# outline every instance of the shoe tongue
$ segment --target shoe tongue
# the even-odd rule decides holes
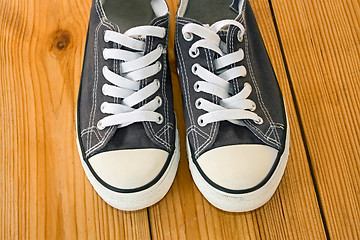
[[[226,31],[226,40],[224,41],[226,44],[226,48],[228,53],[231,53],[237,50],[238,49],[234,49],[235,47],[234,41],[235,43],[237,36],[237,31],[236,27],[231,25]]]
[[[238,37],[236,36],[237,32],[236,27],[232,25],[230,25],[225,28],[225,27],[217,32],[217,34],[220,38],[221,40],[220,45],[220,49],[224,52],[222,53],[227,54],[233,52],[234,52],[234,37]],[[209,25],[207,24],[202,25],[205,27],[209,27]],[[232,51],[229,50],[232,49]]]
[[[243,6],[244,8],[244,1],[246,0],[233,0],[231,6],[230,4],[230,8],[236,12],[237,13],[241,13],[242,11]]]
[[[160,20],[164,20],[165,19],[164,16],[159,16],[161,17],[156,17],[150,22],[148,26],[159,26],[164,22]],[[146,39],[146,36],[145,35],[139,36],[132,37],[138,40],[144,41],[145,43]],[[154,0],[153,2],[155,2]]]
[[[227,39],[228,31],[226,30],[222,30],[218,32],[218,34],[222,42],[227,43]]]

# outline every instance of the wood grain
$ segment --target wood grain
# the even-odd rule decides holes
[[[181,159],[177,177],[168,195],[157,205],[150,207],[150,217],[153,239],[290,239],[325,239],[325,233],[319,211],[304,148],[288,83],[269,6],[267,0],[251,1],[262,33],[282,89],[288,109],[291,132],[291,145],[289,162],[283,179],[278,190],[270,201],[263,207],[255,211],[246,213],[228,213],[218,210],[207,202],[198,191],[191,178],[186,157],[185,144],[185,128],[183,118],[181,94],[175,68],[174,69],[175,59],[171,57],[173,83],[174,87],[175,107],[178,118],[178,126],[181,138]],[[171,15],[175,16],[177,5],[170,1]],[[170,43],[174,38],[174,28],[170,33]]]
[[[360,4],[358,0],[305,1],[301,0],[250,0],[286,102],[291,132],[291,144],[289,162],[283,179],[275,195],[263,208],[247,213],[227,213],[216,209],[203,198],[191,179],[185,152],[185,134],[180,87],[176,72],[174,52],[174,18],[178,0],[168,0],[172,15],[169,48],[169,53],[178,125],[181,137],[181,160],[179,170],[169,194],[162,201],[146,210],[131,212],[123,212],[110,207],[96,194],[83,171],[75,143],[75,111],[91,0],[0,0],[0,220],[0,239],[152,239],[242,239],[326,239],[324,224],[328,228],[331,239],[360,239],[360,212],[359,208],[360,190],[359,136],[360,132],[359,98],[360,88]],[[315,183],[317,188],[321,203],[317,203]],[[324,211],[324,223],[320,212]],[[290,78],[286,76],[287,65]]]
[[[288,64],[291,80],[299,107],[299,112],[316,181],[318,185],[320,197],[331,239],[360,239],[360,144],[360,117],[359,113],[360,73],[360,2],[348,0],[339,1],[335,0],[324,1],[280,0],[272,0],[275,15],[284,49],[285,57]]]
[[[150,239],[150,229],[146,210],[130,213],[126,213],[113,209],[98,197],[86,178],[79,159],[75,141],[75,105],[80,77],[87,25],[91,1],[46,1],[0,0],[0,6],[1,86],[0,109],[1,142],[0,179],[0,235],[2,239],[126,239]]]

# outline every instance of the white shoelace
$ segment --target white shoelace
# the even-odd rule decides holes
[[[141,36],[142,37],[150,36],[164,38],[166,33],[165,28],[154,26],[142,26],[131,28],[123,34],[113,31],[108,30],[105,32],[104,39],[105,42],[111,41],[125,47],[131,50],[105,48],[103,52],[103,56],[105,60],[110,59],[114,59],[122,61],[120,64],[120,75],[112,71],[105,66],[102,71],[105,78],[110,84],[104,84],[101,91],[104,95],[122,99],[120,103],[115,103],[103,102],[100,108],[102,112],[109,115],[100,120],[97,124],[98,129],[103,129],[110,126],[124,127],[134,123],[146,121],[159,123],[160,125],[163,121],[163,116],[155,111],[161,106],[162,102],[161,97],[157,96],[142,106],[136,109],[134,106],[153,95],[160,87],[160,82],[157,78],[146,86],[140,89],[140,80],[156,75],[162,68],[161,62],[157,60],[162,56],[164,50],[162,45],[158,45],[156,49],[144,55],[145,47],[145,42],[134,38]]]
[[[229,81],[239,77],[245,77],[247,73],[246,68],[242,66],[231,67],[232,64],[242,61],[244,58],[244,51],[241,49],[235,52],[227,54],[226,45],[220,38],[217,32],[227,26],[234,25],[240,29],[238,38],[241,43],[245,30],[242,24],[234,20],[223,20],[217,22],[210,26],[206,25],[202,26],[197,24],[191,23],[187,24],[183,27],[182,32],[184,39],[188,41],[192,40],[194,34],[202,38],[191,45],[189,50],[189,54],[192,58],[196,58],[199,54],[199,48],[206,48],[217,53],[221,56],[214,60],[215,71],[218,75],[211,72],[196,62],[192,67],[192,72],[204,81],[197,81],[194,85],[195,92],[203,92],[214,95],[220,98],[219,105],[202,98],[197,99],[195,103],[196,108],[204,110],[208,112],[198,117],[198,124],[203,127],[209,123],[221,121],[228,121],[238,125],[243,125],[242,120],[249,119],[258,124],[263,124],[263,119],[253,112],[256,108],[255,103],[248,98],[252,91],[250,83],[245,83],[243,88],[239,93],[232,95],[233,90]]]

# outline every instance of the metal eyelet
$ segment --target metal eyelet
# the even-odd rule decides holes
[[[195,58],[199,56],[200,54],[200,52],[198,48],[196,48],[195,51],[191,51],[191,49],[189,49],[189,53],[190,57]]]
[[[196,64],[193,64],[191,69],[193,74],[196,75],[198,74],[196,73],[200,65],[198,63],[194,63]]]
[[[162,104],[162,98],[159,96],[157,96],[156,99],[159,106],[163,105]]]
[[[183,35],[184,39],[187,41],[192,41],[193,39],[193,34],[188,32],[185,32]]]
[[[200,88],[199,90],[200,86],[198,82],[195,82],[194,86],[193,86],[195,91],[198,92],[200,92]]]
[[[206,126],[205,122],[204,121],[200,116],[197,120],[199,126],[203,127]]]
[[[157,47],[158,50],[159,48],[161,52],[164,53],[165,53],[164,48],[165,47],[161,44],[158,44]]]
[[[162,44],[159,44],[158,43],[157,48],[162,50],[163,48]]]
[[[102,121],[100,121],[102,120],[98,121],[97,126],[97,127],[99,130],[103,130],[106,128],[102,125]]]
[[[107,102],[103,102],[100,107],[100,110],[103,114],[105,109],[105,108],[108,103]]]
[[[160,87],[160,81],[158,79],[154,79],[154,83],[155,82],[157,87]]]
[[[241,34],[241,31],[238,31],[237,36],[238,41],[241,43],[243,42],[244,35]]]
[[[162,65],[160,61],[157,61],[156,63],[158,67],[158,70],[161,70],[162,69]]]
[[[201,106],[202,102],[200,101],[203,99],[199,98],[195,101],[195,107],[198,109],[202,109]]]
[[[257,120],[254,120],[255,123],[259,125],[263,124],[264,121],[263,120],[260,116]]]
[[[251,106],[250,111],[255,111],[256,109],[256,104],[255,103]]]
[[[158,118],[157,124],[162,124],[164,119],[162,115],[159,115]]]

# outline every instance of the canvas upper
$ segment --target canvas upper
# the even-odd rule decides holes
[[[176,29],[175,46],[178,71],[182,89],[187,138],[191,154],[190,158],[196,166],[201,175],[210,185],[227,193],[244,193],[253,191],[264,185],[274,172],[284,151],[287,132],[287,122],[285,109],[281,92],[272,66],[266,50],[251,7],[248,0],[233,2],[231,11],[229,1],[217,1],[212,4],[207,4],[206,8],[212,8],[212,14],[208,14],[209,10],[203,12],[201,7],[206,1],[181,1],[176,21]],[[194,34],[190,40],[184,36],[183,27],[190,23],[197,24],[209,28],[213,23],[226,19],[234,19],[242,25],[245,30],[244,35],[239,39],[239,28],[233,25],[222,29],[217,32],[224,44],[220,47],[225,48],[228,55],[242,48],[244,55],[243,60],[234,63],[228,69],[243,65],[246,70],[245,76],[235,78],[229,81],[231,86],[232,96],[242,91],[245,83],[250,84],[251,92],[247,98],[255,103],[256,109],[246,110],[252,112],[262,119],[261,123],[257,122],[252,119],[240,119],[240,124],[235,124],[229,121],[216,121],[203,126],[199,122],[199,118],[208,112],[196,106],[198,98],[203,99],[219,105],[221,100],[218,96],[201,91],[196,91],[196,83],[204,80],[192,72],[193,64],[198,64],[215,74],[215,59],[220,57],[218,53],[206,48],[198,48],[199,53],[198,57],[192,57],[188,50],[202,38]],[[205,19],[209,22],[201,22],[197,19]],[[181,5],[188,4],[186,11]]]
[[[163,117],[161,123],[146,121],[133,123],[122,128],[116,125],[106,127],[102,129],[98,127],[98,122],[112,114],[102,113],[101,107],[104,102],[117,104],[122,103],[122,99],[103,94],[103,85],[113,85],[104,77],[103,70],[105,66],[114,73],[121,75],[122,73],[120,65],[122,61],[115,59],[104,59],[103,49],[113,49],[132,50],[113,42],[104,40],[104,35],[107,30],[124,33],[126,29],[121,29],[118,25],[107,18],[100,0],[94,0],[92,4],[85,51],[77,108],[77,135],[83,160],[97,180],[107,188],[117,192],[134,192],[145,189],[155,184],[163,175],[170,163],[175,147],[175,133],[176,129],[170,73],[168,65],[167,47],[169,20],[168,10],[154,8],[155,14],[152,20],[146,25],[162,27],[166,30],[164,38],[148,36],[144,39],[145,45],[144,56],[155,49],[160,45],[163,46],[164,51],[157,61],[162,69],[156,74],[140,81],[140,90],[152,83],[157,79],[160,85],[159,89],[154,94],[133,107],[134,109],[138,109],[156,97],[160,97],[161,101],[160,106],[154,111]],[[121,181],[120,174],[128,174],[130,179]],[[133,24],[130,14],[128,22],[123,24]],[[121,4],[131,4],[131,2],[121,1]],[[141,1],[134,1],[133,4],[141,4]],[[157,4],[161,0],[155,0]]]

